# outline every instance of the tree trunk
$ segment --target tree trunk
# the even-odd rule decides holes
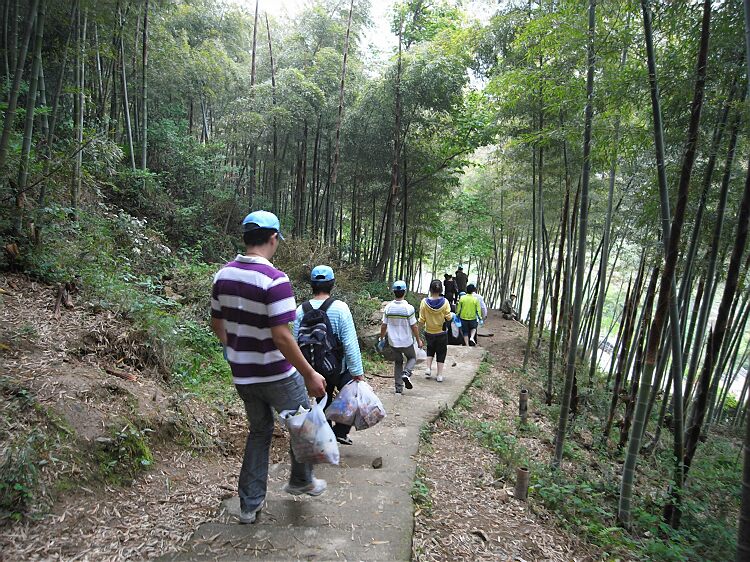
[[[35,26],[36,28],[33,60],[25,111],[25,124],[17,182],[16,205],[16,214],[14,228],[16,235],[21,235],[25,202],[25,193],[27,188],[28,172],[34,120],[37,91],[41,69],[42,46],[44,34],[44,25],[46,10],[46,0],[40,0]]]
[[[670,320],[673,369],[679,376],[673,376],[673,394],[675,429],[675,468],[673,493],[677,494],[682,486],[682,392],[682,347],[676,289],[674,276],[678,257],[680,236],[683,224],[691,174],[696,152],[705,79],[711,9],[711,0],[705,0],[696,72],[696,79],[687,140],[682,162],[674,220],[670,221],[669,199],[664,158],[663,130],[651,25],[651,14],[648,0],[641,0],[645,34],[654,122],[655,145],[661,203],[662,235],[665,251],[665,264],[659,292],[656,311],[649,336],[644,372],[639,393],[629,446],[624,466],[618,511],[618,521],[626,527],[630,527],[632,490],[635,474],[635,468],[646,421],[645,417],[663,324],[668,312]],[[674,504],[679,506],[679,497],[674,496]]]
[[[577,272],[575,290],[571,336],[569,346],[564,390],[561,400],[561,405],[556,436],[554,458],[552,464],[553,468],[559,468],[561,462],[576,368],[577,344],[583,296],[583,286],[585,267],[585,253],[588,219],[587,211],[588,206],[590,171],[591,136],[593,116],[594,67],[595,60],[594,41],[596,0],[589,0],[588,17],[588,62],[586,86],[587,101],[585,112],[585,120],[583,146],[583,164],[580,207],[580,220],[578,238]]]
[[[4,169],[7,158],[10,136],[14,126],[15,117],[20,87],[28,48],[38,10],[40,0],[31,0],[26,21],[23,37],[21,41],[20,50],[15,61],[15,70],[13,80],[8,97],[8,102],[6,107],[2,133],[0,137],[0,171]]]
[[[141,150],[141,169],[146,171],[147,167],[148,128],[147,109],[147,80],[148,58],[148,22],[149,0],[145,0],[144,7],[142,45],[142,62],[141,115],[141,137],[142,141]]]
[[[124,37],[122,32],[119,39],[120,57],[121,87],[123,106],[123,113],[125,117],[125,130],[128,146],[130,162],[132,170],[135,171],[136,169],[132,130],[128,97],[127,80],[125,64]],[[120,25],[124,26],[124,20],[119,13]]]
[[[389,195],[386,205],[384,239],[382,252],[374,270],[374,277],[379,280],[384,280],[387,264],[391,254],[395,205],[399,184],[399,168],[401,133],[401,85],[400,87],[403,25],[403,20],[399,28],[399,40],[395,89],[395,111],[394,144]]]
[[[77,26],[77,29],[80,34],[78,38],[77,53],[77,75],[78,81],[77,85],[78,89],[76,96],[77,101],[76,106],[77,113],[75,117],[75,129],[77,145],[79,149],[75,157],[74,166],[74,170],[71,187],[71,197],[70,201],[72,210],[72,219],[77,221],[77,210],[82,184],[83,128],[84,124],[85,104],[85,71],[86,61],[85,50],[87,23],[87,13],[85,9],[82,27]],[[80,10],[78,13],[78,20],[80,24]]]

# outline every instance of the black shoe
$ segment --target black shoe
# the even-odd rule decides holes
[[[405,371],[402,376],[402,380],[404,384],[404,386],[408,389],[412,389],[413,385],[408,374]]]
[[[337,436],[336,438],[338,443],[346,445],[353,445],[353,443],[351,439],[347,436]]]

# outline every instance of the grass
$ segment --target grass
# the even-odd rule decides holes
[[[128,483],[141,472],[148,469],[154,463],[154,458],[150,448],[148,435],[153,431],[147,428],[140,429],[129,421],[125,421],[123,427],[110,429],[111,437],[98,439],[95,455],[101,475],[108,484],[121,485]]]
[[[411,496],[417,509],[428,515],[431,513],[433,505],[429,486],[426,481],[426,474],[421,467],[417,467],[414,481],[411,492]]]
[[[728,560],[733,558],[736,545],[736,521],[741,478],[740,446],[737,440],[716,434],[700,447],[692,468],[684,496],[682,528],[676,531],[664,523],[661,516],[673,463],[671,452],[671,434],[665,429],[658,452],[652,457],[638,459],[638,487],[634,498],[632,530],[626,530],[616,524],[620,477],[617,467],[623,456],[614,448],[595,447],[609,405],[607,392],[599,380],[590,393],[584,411],[570,423],[568,436],[563,448],[564,470],[553,471],[548,461],[533,460],[521,442],[522,438],[546,439],[544,426],[532,420],[522,425],[517,417],[512,422],[499,419],[489,421],[472,417],[471,413],[476,404],[475,389],[488,390],[507,401],[511,398],[505,386],[492,378],[490,362],[484,361],[475,380],[452,408],[441,411],[439,421],[463,429],[496,456],[495,478],[512,484],[517,466],[529,466],[531,474],[529,506],[541,505],[554,515],[557,524],[602,550],[604,559],[628,558],[672,561],[693,560]],[[560,406],[536,404],[534,409],[541,411],[551,423],[545,425],[554,429]],[[537,386],[531,378],[544,376],[516,369],[513,378],[527,388]],[[420,475],[413,493],[426,503],[424,476]],[[431,442],[431,436],[422,438],[422,442]]]

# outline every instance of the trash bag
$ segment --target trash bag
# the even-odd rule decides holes
[[[381,401],[374,392],[371,386],[367,382],[361,381],[356,382],[357,402],[357,408],[353,425],[359,431],[372,427],[378,423],[386,416],[386,412]]]
[[[309,410],[301,406],[296,410],[286,410],[281,412],[280,416],[284,421],[289,431],[291,446],[297,461],[302,463],[323,464],[339,464],[340,457],[338,445],[335,435],[327,421],[323,409],[328,398],[324,397],[317,404],[314,398],[312,405]]]
[[[375,346],[375,350],[382,356],[385,361],[395,361],[399,358],[399,354],[391,347],[386,336],[383,339],[378,341]]]
[[[353,425],[358,406],[357,397],[357,383],[354,381],[349,381],[339,392],[326,411],[326,416],[328,420],[347,425]]]
[[[414,345],[415,354],[417,362],[421,362],[427,359],[427,354],[426,350],[417,346],[416,342],[412,345]]]
[[[451,331],[451,335],[456,339],[461,337],[461,327],[454,322],[452,322],[451,325],[450,329]]]

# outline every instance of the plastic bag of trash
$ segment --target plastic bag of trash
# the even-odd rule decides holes
[[[364,381],[360,381],[356,383],[357,401],[357,409],[354,418],[354,426],[358,431],[372,427],[378,423],[387,415],[381,400],[377,396],[370,385]]]
[[[326,403],[327,398],[323,397],[320,402],[312,401],[311,409],[306,409],[301,406],[296,410],[285,410],[280,413],[280,417],[285,423],[289,431],[292,450],[298,462],[317,464],[339,464],[340,457],[338,445],[334,434],[326,419],[323,409]]]
[[[348,425],[353,425],[358,406],[357,395],[357,383],[354,381],[349,381],[339,392],[326,411],[326,416],[328,420]]]

